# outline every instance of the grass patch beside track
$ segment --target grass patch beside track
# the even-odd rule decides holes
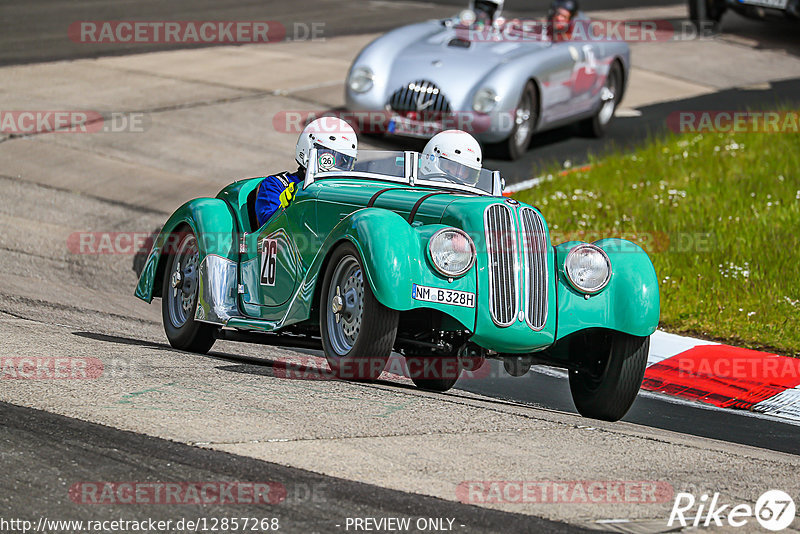
[[[592,161],[591,169],[552,176],[536,187],[514,196],[541,209],[550,226],[553,244],[573,239],[593,241],[602,237],[625,237],[638,243],[649,252],[659,278],[661,294],[661,327],[668,331],[696,335],[740,346],[770,350],[800,357],[800,134],[718,133],[674,136],[653,140],[631,154],[618,154]]]

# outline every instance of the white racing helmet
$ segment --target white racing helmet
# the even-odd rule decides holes
[[[424,175],[444,174],[461,183],[473,186],[477,184],[482,166],[482,152],[479,144],[473,136],[466,132],[458,130],[447,130],[437,134],[428,141],[423,151],[421,169]]]
[[[306,126],[298,139],[296,147],[296,162],[304,168],[308,168],[308,159],[311,148],[317,148],[318,167],[320,171],[340,170],[345,171],[352,170],[357,154],[357,136],[352,127],[345,121],[336,117],[322,117],[313,121]]]

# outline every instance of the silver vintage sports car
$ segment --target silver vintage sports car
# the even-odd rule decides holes
[[[387,118],[381,133],[427,138],[444,129],[460,129],[470,131],[483,143],[508,158],[517,159],[526,151],[533,133],[576,122],[590,135],[602,136],[607,128],[621,99],[628,78],[630,55],[628,44],[609,33],[578,11],[575,0],[556,0],[547,21],[504,20],[500,15],[502,2],[472,0],[469,8],[456,17],[404,26],[379,37],[362,50],[350,68],[346,85],[346,106],[350,112],[372,112]],[[565,7],[572,10],[566,29],[554,22],[553,14]]]

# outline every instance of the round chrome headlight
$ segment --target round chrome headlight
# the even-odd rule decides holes
[[[472,240],[464,231],[454,228],[446,228],[435,233],[429,241],[429,250],[432,262],[437,271],[448,277],[458,277],[466,273],[472,266],[476,257],[476,249]]]
[[[356,68],[351,72],[348,85],[351,90],[357,93],[364,93],[370,90],[373,86],[374,74],[370,68],[361,66]]]
[[[611,266],[610,261],[606,253],[596,245],[588,244],[580,244],[571,249],[565,260],[565,272],[569,281],[575,289],[584,293],[593,294],[602,290],[609,282],[611,275]]]
[[[473,110],[480,113],[489,113],[497,104],[499,98],[496,92],[489,88],[481,88],[475,95],[473,101]]]

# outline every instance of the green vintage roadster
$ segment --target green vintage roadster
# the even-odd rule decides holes
[[[238,181],[224,188],[215,198],[199,198],[185,203],[167,220],[148,255],[135,294],[146,302],[161,296],[163,323],[169,343],[176,348],[205,354],[218,338],[290,347],[322,347],[332,372],[340,378],[377,380],[393,350],[420,364],[410,378],[421,388],[443,392],[453,386],[464,368],[473,370],[488,358],[501,359],[508,374],[521,377],[534,363],[568,368],[570,389],[578,412],[589,417],[616,421],[626,413],[638,393],[646,365],[650,338],[659,320],[659,294],[656,273],[646,253],[638,245],[619,239],[604,239],[594,243],[570,242],[552,246],[545,221],[537,208],[503,197],[500,173],[482,169],[476,183],[466,184],[443,174],[425,175],[417,152],[360,151],[353,171],[321,171],[313,151],[305,180],[291,205],[258,228],[253,204],[261,177]]]

